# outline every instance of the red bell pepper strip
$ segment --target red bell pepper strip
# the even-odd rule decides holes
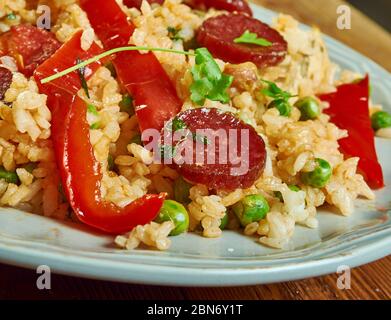
[[[52,114],[52,137],[58,165],[61,175],[63,185],[71,206],[80,220],[88,225],[109,233],[118,233],[127,232],[137,225],[149,223],[156,217],[163,203],[165,195],[146,195],[134,201],[124,208],[120,208],[103,199],[100,191],[102,175],[100,165],[95,158],[89,135],[89,125],[86,118],[87,107],[84,101],[75,95],[80,88],[80,80],[76,72],[71,73],[59,79],[42,85],[39,81],[57,72],[74,65],[78,58],[87,59],[93,57],[100,52],[100,48],[94,44],[86,53],[80,47],[80,41],[81,33],[77,33],[73,38],[62,47],[49,59],[38,68],[35,73],[35,78],[42,92],[49,95],[48,104]],[[95,63],[89,66],[87,77],[91,76],[101,64]]]
[[[165,122],[172,118],[181,110],[182,104],[171,81],[161,65],[153,53],[141,54],[135,51],[117,53],[113,61],[119,79],[128,92],[134,99],[135,105],[140,107],[136,109],[136,114],[138,118],[141,131],[152,128],[159,130],[163,128]],[[130,38],[134,30],[134,25],[128,19],[115,0],[81,0],[80,3],[82,8],[87,14],[91,24],[95,31],[98,37],[103,43],[106,49],[111,49],[123,46],[127,46]]]
[[[384,187],[384,180],[381,166],[378,161],[374,141],[374,132],[371,126],[371,121],[369,115],[369,80],[368,76],[358,83],[345,84],[338,87],[336,92],[319,96],[321,100],[329,102],[330,106],[324,112],[331,116],[331,121],[340,128],[348,131],[349,137],[339,140],[340,148],[341,152],[347,157],[359,157],[360,159],[358,166],[358,170],[363,176],[370,187],[374,189],[378,189]]]
[[[65,141],[64,158],[67,159],[67,169],[68,173],[67,188],[70,192],[70,202],[72,207],[78,215],[80,220],[89,225],[110,233],[120,233],[129,231],[138,225],[143,225],[153,220],[157,215],[164,201],[164,195],[146,195],[134,201],[122,209],[109,202],[103,200],[101,194],[100,189],[102,177],[101,169],[99,164],[95,158],[93,148],[89,139],[89,125],[86,118],[87,109],[85,102],[78,97],[76,97],[69,114],[70,118]],[[87,137],[87,139],[81,139],[81,137]]]
[[[66,92],[73,96],[80,90],[81,85],[79,76],[76,71],[72,73],[52,81],[47,85],[42,85],[40,81],[46,77],[54,74],[73,66],[77,63],[77,59],[86,60],[100,54],[103,50],[96,44],[94,42],[88,51],[84,51],[81,47],[80,43],[81,39],[82,31],[79,31],[57,51],[54,55],[39,66],[33,75],[37,81],[40,91],[46,94],[50,97],[52,92]],[[99,62],[95,62],[85,67],[85,78],[87,79],[91,77],[96,70],[100,67],[101,63]]]
[[[66,122],[68,119],[68,113],[75,96],[80,89],[81,85],[79,76],[76,71],[61,78],[55,80],[45,85],[41,84],[41,80],[60,71],[64,70],[77,64],[77,59],[86,60],[102,52],[101,48],[94,43],[88,51],[82,50],[80,45],[82,30],[76,34],[59,49],[56,53],[37,68],[34,75],[40,91],[48,96],[47,104],[52,113],[51,130],[51,135],[56,153],[57,162],[63,181],[66,181],[66,171],[62,170],[65,160],[63,154],[64,138],[65,134]],[[87,66],[85,69],[85,75],[86,79],[90,78],[96,70],[100,67],[101,63],[97,62]]]

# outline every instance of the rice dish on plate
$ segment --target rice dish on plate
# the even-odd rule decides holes
[[[144,104],[139,105],[121,78],[121,72],[113,70],[113,63],[104,59],[93,73],[87,77],[86,85],[78,88],[77,97],[87,104],[86,120],[89,126],[89,142],[99,169],[100,181],[99,190],[101,198],[119,211],[124,210],[148,194],[164,194],[165,199],[180,203],[188,220],[185,229],[208,238],[220,238],[224,228],[240,232],[257,240],[263,245],[275,248],[284,248],[294,233],[295,225],[318,228],[317,208],[329,203],[345,216],[354,214],[354,201],[360,197],[372,200],[376,197],[358,167],[360,158],[342,153],[339,141],[349,136],[348,129],[336,125],[327,111],[331,104],[320,96],[336,91],[338,87],[356,82],[364,77],[347,70],[340,70],[330,59],[320,31],[315,28],[309,31],[303,31],[293,17],[280,14],[270,27],[286,41],[286,50],[278,63],[243,61],[235,64],[220,58],[208,47],[221,74],[232,81],[225,91],[227,99],[206,97],[201,105],[194,97],[194,71],[199,59],[193,54],[178,54],[173,51],[193,52],[202,45],[194,45],[202,29],[209,37],[206,22],[227,15],[235,15],[219,8],[197,8],[190,0],[186,4],[179,0],[142,1],[140,8],[129,5],[133,1],[106,1],[117,5],[134,27],[128,42],[128,46],[169,49],[169,52],[140,50],[136,54],[155,56],[169,79],[180,102],[179,114],[191,114],[193,109],[203,108],[212,109],[239,119],[241,125],[251,126],[263,141],[265,150],[262,169],[252,183],[243,187],[211,187],[183,176],[184,169],[155,161],[154,154],[140,142],[141,128],[140,117]],[[0,68],[12,73],[12,78],[0,100],[0,204],[52,218],[84,222],[75,206],[76,200],[70,200],[73,191],[68,189],[59,160],[59,152],[52,132],[55,119],[51,99],[34,74],[22,69],[13,52],[3,44],[0,48]],[[52,11],[53,24],[50,30],[52,54],[63,44],[69,43],[79,33],[80,49],[88,53],[95,45],[103,51],[116,48],[107,44],[100,34],[87,8],[89,1],[57,0],[47,1]],[[165,215],[153,216],[148,223],[133,225],[116,236],[115,243],[121,248],[134,249],[142,245],[163,250],[170,248],[170,237],[179,225],[170,215],[169,206]],[[27,0],[0,0],[0,40],[21,25],[35,25],[39,15]],[[302,177],[310,177],[320,166],[319,158],[330,166],[330,175],[321,187]],[[319,114],[304,121],[300,102],[310,97],[318,104]],[[264,204],[268,209],[257,218],[244,221],[243,216],[254,201],[259,208]],[[290,108],[287,115],[282,112],[275,100],[287,102]],[[381,111],[382,107],[369,102],[369,116]],[[390,138],[390,128],[378,128],[378,135]],[[36,65],[37,71],[51,59],[50,55]],[[126,100],[132,99],[132,110],[126,109]],[[275,45],[266,45],[261,46],[263,52]],[[245,17],[250,19],[248,14],[234,13]]]

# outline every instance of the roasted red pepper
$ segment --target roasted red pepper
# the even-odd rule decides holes
[[[364,177],[369,186],[374,189],[378,189],[384,187],[384,180],[381,166],[378,161],[374,141],[374,132],[371,126],[371,121],[369,115],[369,76],[357,83],[347,84],[339,86],[336,92],[319,96],[321,100],[329,102],[330,107],[325,109],[325,113],[329,114],[332,122],[340,128],[348,131],[349,136],[339,141],[341,151],[347,157],[359,157],[360,159],[358,166],[359,171]]]
[[[86,52],[81,49],[80,44],[81,33],[79,32],[36,70],[35,76],[41,91],[49,96],[48,104],[52,114],[52,137],[58,164],[61,174],[63,185],[72,208],[82,222],[88,225],[109,233],[120,233],[128,231],[137,225],[149,223],[156,217],[164,201],[164,194],[158,195],[147,195],[138,199],[122,209],[107,201],[102,198],[100,189],[102,176],[100,165],[95,158],[89,135],[89,127],[86,117],[86,103],[75,94],[81,87],[78,74],[74,72],[47,84],[40,84],[40,80],[57,72],[75,65],[77,59],[88,59],[99,53],[101,49],[95,44]],[[95,63],[88,66],[86,74],[87,78],[91,76],[101,64]]]
[[[141,131],[151,128],[159,130],[164,126],[164,122],[172,118],[181,110],[182,104],[171,81],[161,65],[153,53],[141,54],[136,51],[117,53],[113,61],[119,80],[133,98],[136,106],[136,114],[138,118]],[[92,26],[100,40],[102,41],[106,49],[110,49],[123,46],[127,46],[130,38],[134,31],[134,27],[125,14],[118,5],[115,0],[81,0],[80,5],[87,14]]]

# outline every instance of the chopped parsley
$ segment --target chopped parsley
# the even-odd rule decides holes
[[[203,105],[206,99],[209,99],[213,101],[218,101],[224,103],[228,103],[229,97],[227,90],[232,83],[233,77],[222,73],[218,65],[210,53],[206,48],[200,48],[195,50],[196,56],[195,60],[196,64],[191,70],[194,81],[190,87],[191,97],[192,101],[199,105]]]
[[[14,13],[10,13],[6,16],[8,20],[15,20],[17,18],[15,14]]]
[[[265,83],[268,84],[268,87],[262,90],[261,93],[268,97],[273,98],[273,100],[268,106],[268,108],[276,108],[279,112],[281,116],[289,117],[291,113],[292,108],[289,102],[290,97],[291,98],[295,96],[289,93],[290,92],[284,91],[278,87],[276,83],[270,82],[271,81],[261,80]]]
[[[130,116],[134,115],[135,111],[134,110],[133,99],[129,94],[125,94],[122,98],[121,102],[119,103],[120,109],[121,112],[125,112],[129,114]]]
[[[172,122],[172,128],[174,132],[182,129],[186,129],[187,127],[186,123],[182,120],[177,117],[175,117]]]
[[[100,122],[96,122],[92,124],[91,123],[90,128],[91,130],[95,130],[100,128],[101,126]]]
[[[262,93],[263,94],[274,99],[288,100],[289,99],[295,96],[286,91],[284,91],[280,88],[278,87],[276,83],[270,81],[262,80],[264,83],[268,84],[268,88],[264,89],[261,91]]]
[[[80,79],[81,85],[86,94],[87,97],[90,98],[90,96],[86,79],[85,78],[85,66],[78,68],[77,71]],[[77,59],[77,64],[79,64],[83,62],[81,59]]]
[[[99,116],[99,114],[95,106],[91,104],[87,104],[87,111],[92,114],[96,116]]]
[[[3,166],[0,166],[0,179],[2,179],[6,181],[8,183],[12,183],[18,185],[20,184],[20,181],[16,171],[10,171],[6,170]]]
[[[246,30],[241,36],[235,39],[234,38],[234,43],[247,44],[252,44],[265,47],[268,47],[273,45],[273,43],[263,38],[258,37],[256,33],[253,33],[248,30]]]
[[[198,105],[203,105],[206,99],[217,101],[224,103],[228,103],[229,97],[227,90],[232,83],[233,77],[222,73],[218,65],[210,53],[206,48],[197,48],[193,54],[193,52],[170,49],[139,46],[130,46],[126,47],[122,47],[109,50],[85,61],[78,60],[76,65],[48,77],[41,80],[42,85],[62,77],[74,71],[78,71],[82,86],[89,98],[88,87],[84,75],[86,66],[118,52],[133,51],[140,51],[138,50],[157,52],[166,52],[180,54],[190,56],[195,56],[196,65],[191,70],[192,75],[194,80],[190,88],[191,96],[191,100]]]
[[[182,29],[178,29],[173,27],[168,27],[167,29],[169,38],[172,40],[176,41],[179,40],[183,40],[183,39],[179,34],[181,30]]]

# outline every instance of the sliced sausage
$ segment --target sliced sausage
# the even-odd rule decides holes
[[[211,189],[232,190],[238,188],[247,188],[253,185],[263,171],[265,165],[266,153],[264,141],[257,133],[253,127],[243,122],[230,113],[224,113],[217,109],[200,108],[185,111],[178,114],[172,121],[175,131],[175,123],[185,124],[186,130],[190,132],[186,140],[181,139],[181,144],[173,143],[173,165],[188,181],[205,185]],[[189,157],[189,149],[185,147],[178,149],[178,146],[184,146],[190,142],[192,152]],[[165,134],[171,131],[166,129]]]
[[[227,62],[234,63],[252,62],[260,68],[276,65],[285,59],[287,51],[287,43],[281,35],[275,30],[258,20],[242,14],[229,13],[231,14],[220,15],[206,20],[199,29],[197,36],[197,40],[200,45],[208,48],[211,53],[216,57],[221,59]],[[273,44],[270,46],[261,46],[250,44],[234,43],[235,39],[240,37],[246,31],[257,34],[257,37],[265,39]]]

